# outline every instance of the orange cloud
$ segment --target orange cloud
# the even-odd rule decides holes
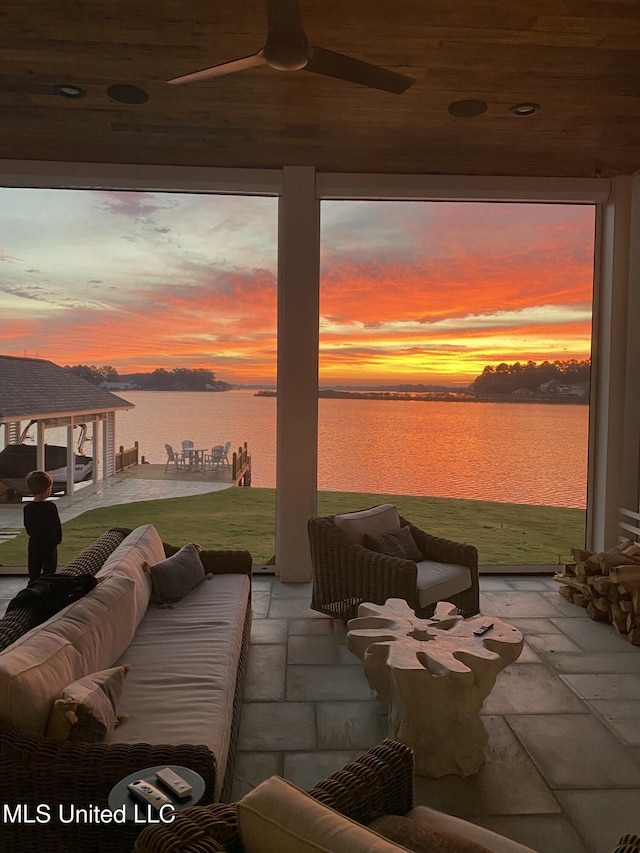
[[[219,378],[229,381],[243,381],[253,375],[267,381],[275,376],[276,284],[271,274],[260,271],[253,277],[233,275],[225,278],[224,287],[201,285],[181,287],[174,285],[129,295],[128,306],[111,311],[77,310],[57,312],[54,316],[22,318],[18,324],[14,320],[0,323],[5,345],[14,350],[28,340],[34,343],[41,357],[50,358],[60,364],[110,364],[121,372],[148,371],[160,366],[207,367],[214,370]]]
[[[375,233],[384,249],[362,231],[346,237],[323,255],[321,302],[321,382],[379,383],[385,380],[468,383],[489,363],[590,357],[594,208],[497,205],[441,205],[431,221],[419,221],[415,209],[398,205],[391,236],[381,229]],[[515,208],[527,208],[518,221]],[[413,250],[407,251],[407,232]]]
[[[467,384],[489,363],[590,357],[594,209],[587,206],[429,203],[323,202],[321,283],[320,370],[322,383],[441,382]],[[216,222],[208,223],[217,206],[199,207],[201,199],[152,193],[96,193],[93,204],[106,223],[102,230],[93,224],[93,234],[105,233],[112,223],[117,238],[112,265],[106,248],[96,261],[98,242],[53,256],[52,239],[41,256],[30,242],[3,243],[0,253],[7,274],[0,286],[0,334],[7,352],[37,354],[61,364],[111,364],[122,373],[180,366],[212,368],[220,380],[274,382],[276,369],[277,291],[274,228],[263,229],[254,253],[251,240],[265,219],[262,207],[249,222],[243,200],[235,199]],[[237,254],[225,254],[231,242]],[[70,268],[54,268],[64,261]]]

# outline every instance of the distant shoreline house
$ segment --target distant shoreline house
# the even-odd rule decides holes
[[[134,404],[104,389],[97,387],[48,360],[0,355],[0,450],[23,442],[28,429],[35,427],[36,467],[45,468],[46,429],[66,427],[66,490],[69,495],[74,491],[74,458],[75,454],[74,429],[81,428],[83,435],[91,427],[89,438],[92,443],[93,468],[90,477],[94,482],[112,476],[115,472],[115,424],[117,412],[134,408]]]
[[[134,390],[138,387],[133,381],[115,381],[111,382],[106,380],[99,384],[99,388],[110,391],[119,391]]]
[[[571,383],[567,384],[555,379],[540,384],[538,391],[544,394],[549,394],[567,396],[586,396],[589,392],[589,383],[585,382]]]

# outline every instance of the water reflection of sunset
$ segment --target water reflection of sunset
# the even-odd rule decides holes
[[[277,320],[277,203],[276,199],[178,194],[0,189],[0,330],[5,354],[40,356],[62,364],[110,364],[121,373],[178,367],[207,367],[228,383],[271,382],[275,381]],[[440,383],[466,385],[489,364],[590,358],[594,212],[593,206],[395,202],[322,202],[320,380],[322,384]]]

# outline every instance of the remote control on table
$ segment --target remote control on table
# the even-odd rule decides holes
[[[173,805],[172,801],[160,790],[150,783],[143,779],[138,779],[128,784],[127,788],[132,797],[140,803],[144,805],[150,805],[155,809],[159,811],[165,805]]]
[[[493,627],[493,622],[486,622],[481,624],[478,628],[474,629],[473,633],[476,635],[482,635]]]
[[[171,791],[174,795],[180,799],[189,798],[192,794],[192,787],[187,781],[172,770],[167,767],[156,772],[157,779]]]

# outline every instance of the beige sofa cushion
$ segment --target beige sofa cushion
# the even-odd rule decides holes
[[[131,669],[125,682],[120,707],[128,716],[127,722],[113,730],[106,738],[107,743],[203,744],[209,747],[217,759],[218,773],[216,778],[215,797],[219,798],[226,767],[232,728],[235,686],[241,654],[245,616],[250,605],[250,579],[245,574],[221,574],[205,579],[172,608],[161,608],[152,603],[137,630],[133,640],[117,663],[130,663]]]
[[[135,584],[130,577],[115,576],[106,578],[83,597],[24,635],[0,654],[0,724],[23,731],[45,735],[52,704],[66,686],[90,673],[110,667],[129,645],[135,633],[137,622]]]
[[[162,541],[156,529],[150,523],[137,528],[112,552],[96,575],[97,580],[114,575],[130,577],[135,582],[136,598],[136,618],[138,623],[145,614],[150,599],[152,588],[151,580],[144,568],[145,564],[153,565],[165,559],[165,555]]]
[[[237,804],[238,821],[240,837],[247,853],[341,853],[397,853],[404,849],[319,802],[287,781],[275,776],[258,785]]]
[[[375,536],[400,529],[400,521],[397,509],[393,504],[384,504],[366,510],[343,514],[334,515],[334,524],[347,535],[350,540],[362,546],[365,534]]]

